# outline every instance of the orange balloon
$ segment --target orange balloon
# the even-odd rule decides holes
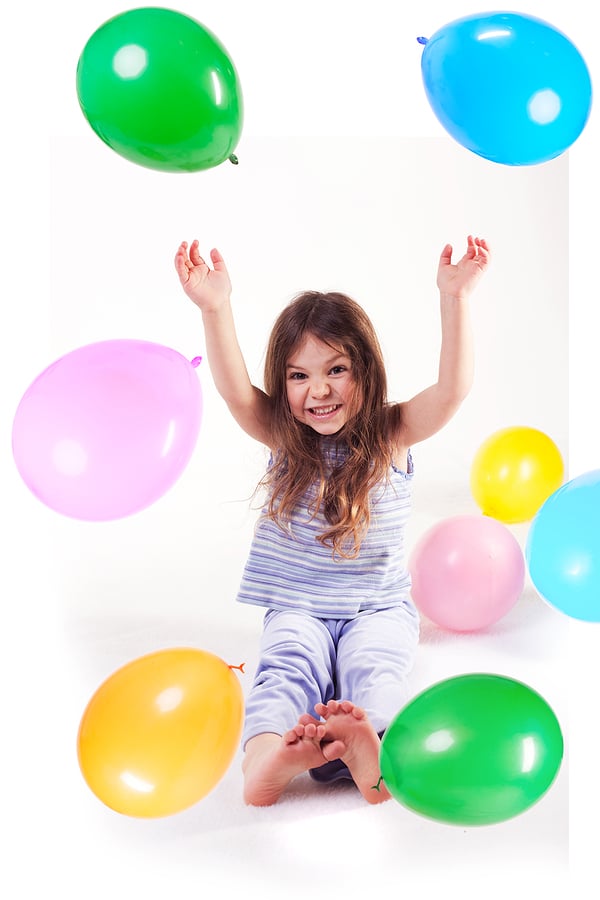
[[[139,658],[120,668],[100,686],[90,700],[81,720],[77,741],[79,765],[87,784],[102,802],[117,812],[136,817],[160,817],[176,813],[190,807],[211,791],[229,768],[241,736],[243,713],[243,696],[239,681],[225,662],[211,653],[191,648],[178,648],[158,651]]]

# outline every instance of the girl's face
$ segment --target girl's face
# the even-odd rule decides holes
[[[293,353],[287,363],[286,380],[287,397],[293,417],[322,435],[331,435],[337,433],[347,421],[350,414],[356,386],[352,371],[350,358],[310,334]]]

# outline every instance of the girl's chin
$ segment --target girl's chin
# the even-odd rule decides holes
[[[314,422],[312,420],[304,423],[314,431],[322,435],[331,435],[336,434],[341,431],[345,423],[335,422],[332,421],[328,422]]]
[[[313,428],[311,429],[322,436],[331,436],[337,434],[341,431],[341,427],[332,427],[328,429],[320,428]]]

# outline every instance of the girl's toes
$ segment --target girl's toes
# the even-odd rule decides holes
[[[316,726],[320,725],[321,723],[311,715],[307,713],[308,714],[302,714],[299,718],[298,723],[302,725],[313,724]]]
[[[334,740],[334,741],[322,743],[321,747],[323,755],[327,761],[339,759],[346,753],[347,749],[346,744],[340,740]]]

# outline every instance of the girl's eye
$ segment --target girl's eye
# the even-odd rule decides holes
[[[331,370],[331,374],[340,374],[346,371],[346,367],[342,365],[334,366]]]
[[[307,376],[303,373],[299,372],[292,372],[289,376],[291,380],[301,380],[305,378]]]

